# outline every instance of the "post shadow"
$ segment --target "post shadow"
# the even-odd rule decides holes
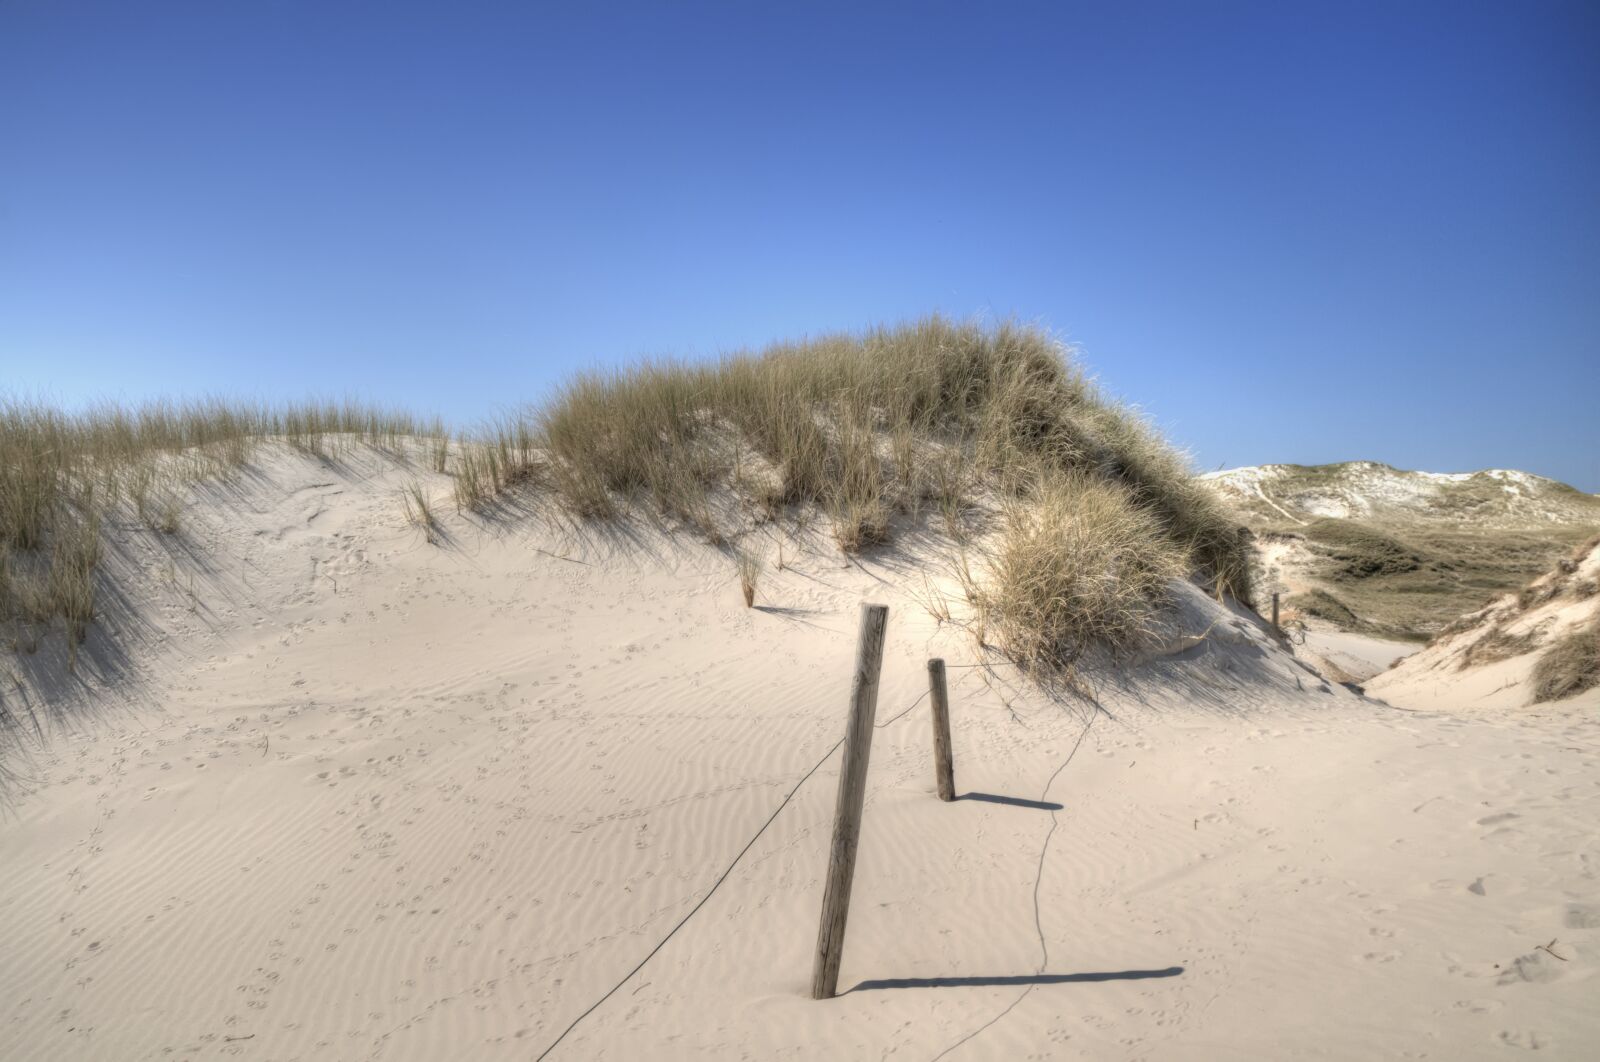
[[[984,802],[1038,810],[1055,811],[1063,810],[1064,806],[1058,803],[1043,801],[978,792],[968,792],[958,796],[956,800]]]
[[[882,989],[1025,986],[1170,978],[1181,975],[1185,970],[1181,965],[1161,969],[1018,975],[937,977],[929,978],[891,978],[862,981],[848,991],[852,992]]]

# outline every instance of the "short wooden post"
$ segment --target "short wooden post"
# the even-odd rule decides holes
[[[1272,595],[1272,625],[1275,632],[1281,632],[1281,628],[1279,622],[1279,592],[1274,591]]]
[[[944,660],[935,657],[927,662],[932,712],[935,770],[939,798],[943,801],[953,801],[955,797],[953,774],[953,759]]]
[[[837,801],[812,982],[813,999],[831,999],[836,992],[861,821],[888,612],[886,605],[863,604]]]

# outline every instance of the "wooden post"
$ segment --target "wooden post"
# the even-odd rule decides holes
[[[939,798],[946,802],[955,800],[953,774],[953,759],[944,660],[935,657],[927,662],[932,710],[935,768]]]
[[[844,744],[838,795],[813,973],[812,998],[829,999],[836,994],[862,813],[888,611],[886,606],[863,604],[849,716]]]
[[[1279,592],[1275,591],[1272,595],[1272,625],[1275,632],[1281,633],[1279,621]]]

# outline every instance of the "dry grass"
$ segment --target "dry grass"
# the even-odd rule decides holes
[[[306,453],[329,459],[360,443],[404,456],[412,439],[425,439],[424,466],[453,476],[457,509],[481,510],[511,486],[537,483],[579,518],[612,519],[643,505],[718,544],[741,536],[753,522],[823,516],[842,550],[864,550],[893,539],[897,516],[934,507],[948,534],[964,547],[975,537],[974,513],[1003,513],[1000,542],[980,598],[980,638],[990,624],[1022,660],[1068,660],[1091,640],[1126,645],[1148,624],[1165,578],[1192,573],[1218,592],[1249,599],[1247,549],[1233,517],[1141,417],[1101,396],[1055,339],[1040,329],[1009,324],[987,327],[934,317],[902,326],[778,345],[707,364],[660,362],[575,378],[542,407],[451,440],[438,422],[351,403],[309,402],[287,407],[211,402],[99,408],[76,414],[13,400],[0,408],[0,617],[47,625],[57,618],[79,639],[92,618],[99,525],[127,509],[145,526],[176,534],[188,484],[237,472],[263,438],[279,436]],[[435,540],[439,523],[432,501],[415,482],[403,493],[409,517]]]
[[[1138,504],[1128,487],[1077,471],[1049,478],[1029,498],[1009,504],[986,581],[975,586],[974,596],[1003,649],[1018,662],[1056,667],[1069,666],[1091,644],[1132,647],[1148,636],[1172,581],[1188,573],[1187,557],[1168,540],[1155,514]]]
[[[1533,670],[1534,693],[1532,702],[1539,703],[1568,698],[1600,685],[1600,621],[1592,620],[1588,624],[1551,643],[1540,656]]]
[[[1513,635],[1499,623],[1495,623],[1482,636],[1478,638],[1462,653],[1458,669],[1463,670],[1500,661],[1529,652],[1539,644],[1540,636],[1537,630],[1529,630]]]
[[[436,517],[427,492],[417,480],[413,477],[402,490],[402,499],[407,522],[422,530],[428,544],[438,544],[439,530]]]
[[[457,511],[481,509],[510,487],[538,482],[543,466],[532,426],[523,418],[501,418],[490,423],[474,435],[458,440],[454,492]]]
[[[719,543],[743,529],[724,525],[729,518],[756,522],[821,511],[842,551],[859,552],[892,539],[895,513],[915,513],[934,502],[949,535],[964,546],[972,536],[967,517],[980,498],[1005,512],[1003,533],[981,589],[972,584],[979,640],[993,630],[1018,659],[1034,663],[1066,664],[1091,643],[1128,646],[1147,630],[1169,579],[1195,573],[1217,592],[1250,597],[1248,550],[1234,518],[1142,417],[1103,398],[1070,360],[1069,351],[1043,330],[1009,324],[987,327],[934,317],[899,327],[778,345],[704,365],[666,361],[576,378],[531,417],[553,488],[568,510],[584,518],[610,519],[643,504]],[[732,515],[712,502],[730,495],[741,503]]]
[[[326,457],[345,446],[363,443],[396,452],[407,438],[440,430],[407,414],[350,403],[311,402],[279,407],[215,401],[155,402],[134,408],[108,404],[70,413],[35,402],[0,398],[0,620],[11,624],[13,644],[29,652],[59,619],[73,648],[84,640],[95,613],[96,572],[102,556],[101,527],[111,519],[171,534],[179,532],[184,494],[190,483],[232,475],[246,464],[262,438],[281,437],[300,450]]]
[[[745,608],[753,607],[756,589],[765,564],[759,555],[746,548],[741,548],[736,553],[736,562]]]
[[[1047,479],[1076,471],[1120,485],[1129,507],[1145,515],[1151,534],[1176,556],[1188,557],[1219,592],[1249,595],[1247,553],[1231,516],[1204,486],[1194,481],[1183,459],[1137,415],[1102,398],[1052,337],[1039,329],[1006,324],[988,328],[935,317],[904,326],[770,347],[758,354],[736,354],[711,364],[650,362],[622,371],[579,376],[533,417],[553,486],[568,509],[582,517],[611,518],[642,502],[719,540],[731,530],[718,525],[708,498],[740,481],[747,451],[773,473],[761,490],[736,489],[754,519],[772,518],[788,507],[817,507],[827,514],[839,546],[849,552],[888,540],[894,512],[916,512],[924,500],[936,500],[951,533],[959,535],[969,492],[980,486],[1010,500],[1028,497]]]

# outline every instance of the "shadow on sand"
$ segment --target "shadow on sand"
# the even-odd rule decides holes
[[[1179,976],[1185,971],[1183,966],[1173,966],[1163,969],[1049,974],[915,978],[893,978],[862,981],[848,991],[853,992],[883,989],[1018,986],[1156,979]]]
[[[967,792],[957,796],[956,800],[983,802],[1038,810],[1053,811],[1063,810],[1064,805],[1058,803],[978,792]]]

